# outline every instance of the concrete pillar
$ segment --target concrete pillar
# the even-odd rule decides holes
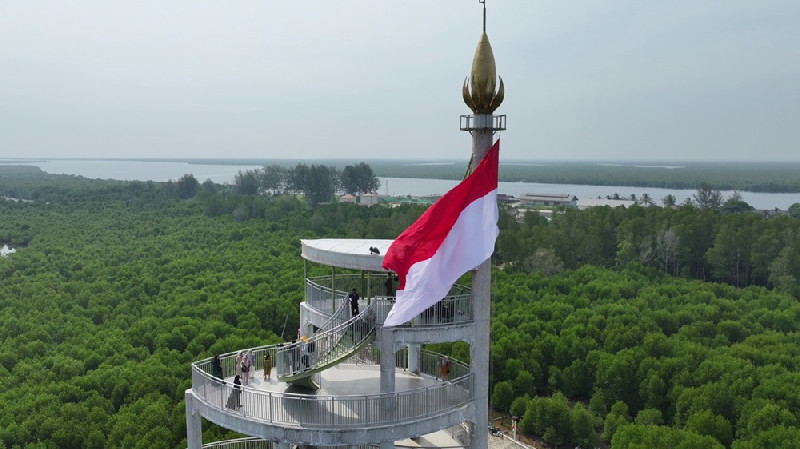
[[[474,396],[476,415],[476,425],[472,437],[472,448],[488,448],[488,434],[489,380],[488,376],[489,370],[489,332],[490,310],[489,294],[490,278],[490,259],[481,264],[479,268],[473,275],[473,292],[475,296],[473,305],[475,317],[475,334],[473,342],[470,348],[470,362],[473,379]]]
[[[491,147],[493,136],[493,116],[489,114],[475,114],[474,119],[473,126],[478,129],[471,130],[472,140],[473,170],[483,158]]]
[[[287,442],[276,442],[275,445],[276,449],[290,449],[290,444]]]
[[[202,449],[202,416],[194,410],[193,397],[192,390],[188,388],[185,392],[186,424],[187,430],[187,449]]]
[[[395,393],[395,356],[393,328],[380,327],[380,353],[380,393]],[[389,396],[381,398],[381,403],[379,408],[382,422],[386,422],[395,419],[396,403],[393,396]]]
[[[408,344],[408,370],[410,373],[419,374],[420,372],[420,344]]]
[[[473,308],[475,327],[475,333],[473,343],[470,348],[470,363],[473,376],[474,397],[476,414],[475,419],[475,424],[472,434],[471,448],[488,448],[488,425],[489,421],[488,410],[489,364],[490,296],[491,271],[490,271],[491,259],[482,263],[472,277]],[[488,128],[472,130],[473,144],[473,167],[477,166],[491,147],[493,136],[491,115],[475,115],[475,128]]]
[[[393,328],[379,327],[381,333],[380,338],[380,393],[395,393],[395,354],[394,347]]]

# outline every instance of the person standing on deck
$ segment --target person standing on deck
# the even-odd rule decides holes
[[[233,383],[234,385],[226,404],[226,408],[232,409],[236,409],[241,407],[241,383],[240,376],[236,375]]]
[[[353,288],[351,293],[349,294],[347,298],[350,301],[352,317],[358,316],[359,312],[359,305],[358,300],[359,302],[360,297],[355,288]]]
[[[386,296],[390,298],[394,296],[394,280],[391,272],[389,272],[385,281],[385,292]]]
[[[251,371],[250,359],[247,354],[243,354],[240,364],[241,366],[240,371],[241,369],[241,379],[242,385],[249,386],[250,369]]]
[[[222,363],[221,359],[219,355],[215,355],[212,360],[211,365],[212,376],[220,380],[223,380],[223,372]]]
[[[269,351],[265,351],[263,362],[264,376],[264,380],[269,380],[270,378],[272,367],[272,362],[271,357]]]
[[[243,351],[239,351],[236,358],[236,364],[235,368],[236,370],[236,375],[240,377],[241,379],[242,373],[241,367],[242,368]]]
[[[447,381],[449,376],[450,366],[450,362],[449,357],[446,356],[441,360],[440,365],[440,376],[442,380]]]
[[[249,358],[250,378],[253,379],[254,377],[254,373],[256,364],[255,363],[255,356],[252,350],[253,349],[248,349],[247,356],[248,360]]]

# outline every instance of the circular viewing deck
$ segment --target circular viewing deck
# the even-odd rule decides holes
[[[222,380],[211,375],[211,359],[193,363],[192,400],[197,411],[211,421],[233,430],[268,440],[285,441],[318,445],[338,445],[399,440],[432,432],[461,423],[468,415],[471,404],[471,376],[467,366],[453,362],[447,379],[438,378],[441,355],[422,350],[420,372],[416,374],[396,368],[396,393],[380,393],[378,366],[363,358],[372,348],[354,356],[355,363],[343,363],[317,374],[314,379],[321,388],[316,391],[277,381],[274,375],[268,380],[264,379],[263,370],[255,371],[247,386],[235,389],[232,377],[235,353],[222,357],[225,376]],[[255,349],[258,361],[272,346]],[[404,353],[400,352],[397,357],[399,366],[403,366]]]
[[[300,308],[302,340],[294,342],[254,348],[255,366],[251,367],[253,377],[240,386],[233,383],[237,365],[236,353],[221,355],[221,369],[212,369],[212,358],[192,363],[192,388],[186,391],[187,426],[191,441],[201,440],[198,415],[224,427],[261,440],[237,440],[232,447],[245,447],[265,441],[276,442],[278,448],[288,448],[290,443],[295,445],[370,447],[414,438],[404,447],[421,447],[417,440],[475,419],[474,376],[467,365],[421,348],[420,344],[461,340],[471,342],[474,326],[471,289],[455,284],[446,297],[402,326],[384,329],[382,325],[394,302],[394,278],[381,268],[383,256],[369,249],[377,247],[384,254],[391,241],[374,241],[322,239],[302,242],[303,256],[306,260],[350,271],[305,279],[305,299]],[[354,287],[360,292],[359,313],[353,317],[347,296]],[[264,354],[269,354],[272,367],[269,380],[264,377]],[[448,443],[426,447],[461,447],[451,439]],[[382,356],[372,343],[386,351]]]

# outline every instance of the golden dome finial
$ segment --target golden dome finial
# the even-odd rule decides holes
[[[502,102],[504,97],[504,86],[502,78],[497,77],[494,56],[486,32],[486,17],[485,0],[478,0],[483,6],[483,32],[480,38],[473,60],[471,74],[465,81],[462,90],[462,94],[465,102],[475,114],[492,114]],[[499,78],[499,87],[495,91],[496,83],[496,78]]]

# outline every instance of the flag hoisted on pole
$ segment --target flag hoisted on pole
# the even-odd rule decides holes
[[[393,241],[384,258],[383,267],[396,273],[399,279],[399,287],[396,294],[396,302],[383,325],[387,327],[404,324],[430,307],[446,296],[452,286],[463,274],[479,265],[491,256],[499,230],[497,226],[498,217],[497,196],[499,157],[499,140],[497,140],[472,174],[442,197],[423,213],[421,217]]]

